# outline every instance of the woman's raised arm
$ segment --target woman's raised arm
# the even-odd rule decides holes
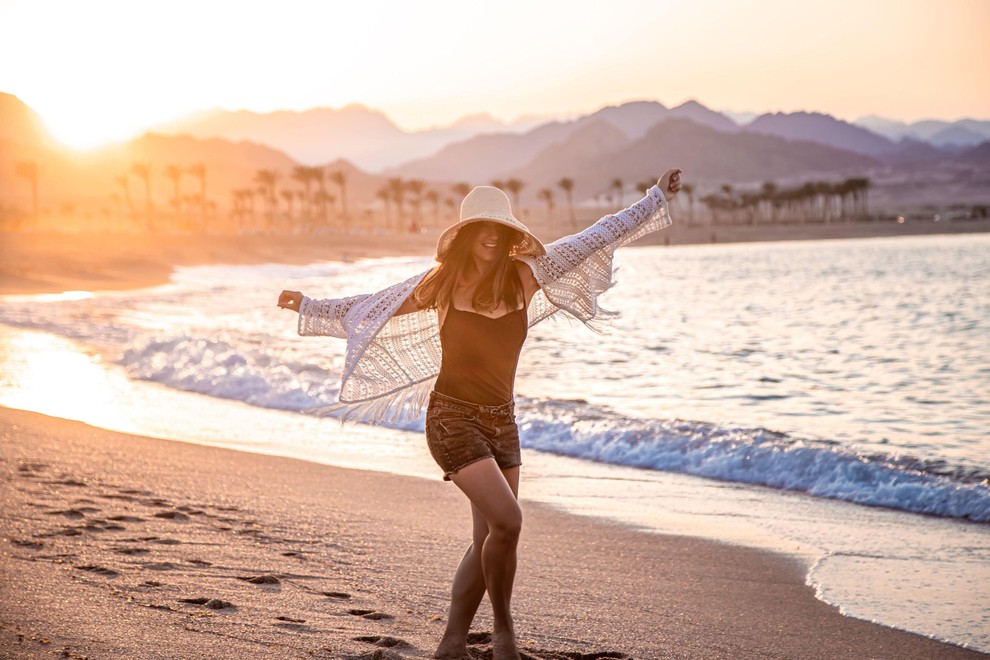
[[[297,291],[283,290],[279,296],[277,306],[281,308],[297,312],[299,312],[301,303],[304,297],[302,293]]]

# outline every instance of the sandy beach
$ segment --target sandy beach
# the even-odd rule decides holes
[[[469,510],[451,484],[120,434],[23,411],[0,409],[0,469],[3,473],[0,651],[5,657],[260,657],[390,658],[429,656],[443,629],[449,577],[466,544]],[[521,646],[528,658],[802,657],[943,658],[979,657],[977,653],[847,617],[817,599],[804,581],[804,567],[788,557],[688,538],[650,534],[524,502],[524,524],[515,604]],[[483,607],[471,648],[472,658],[490,657],[489,618]]]

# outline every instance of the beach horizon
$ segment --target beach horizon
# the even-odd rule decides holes
[[[438,230],[416,233],[252,234],[242,235],[156,234],[101,232],[0,231],[0,295],[54,293],[75,290],[95,291],[139,289],[167,283],[177,266],[266,264],[302,264],[395,256],[431,257],[434,253]],[[662,233],[650,235],[632,245],[704,245],[761,242],[830,240],[990,232],[990,219],[957,222],[843,222],[827,224],[756,225],[715,226],[677,222]]]

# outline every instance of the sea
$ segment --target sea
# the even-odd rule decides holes
[[[848,240],[625,248],[616,253],[615,285],[599,301],[614,313],[599,334],[562,315],[531,328],[518,370],[516,396],[524,459],[521,498],[658,533],[686,535],[781,552],[802,563],[818,597],[849,615],[990,653],[990,302],[990,235],[953,235]],[[179,268],[166,286],[119,292],[73,292],[0,298],[0,405],[78,420],[113,430],[433,479],[441,477],[426,450],[421,419],[390,428],[348,423],[308,412],[336,401],[344,355],[343,340],[296,335],[296,314],[275,307],[279,291],[293,288],[317,299],[374,291],[430,267],[430,258],[386,258],[304,265],[210,266]]]

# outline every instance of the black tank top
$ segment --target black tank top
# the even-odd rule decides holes
[[[441,393],[461,400],[484,405],[500,405],[512,401],[514,379],[520,351],[527,334],[528,320],[525,308],[508,313],[496,318],[457,309],[451,303],[441,329],[442,361],[440,372],[434,389]]]

